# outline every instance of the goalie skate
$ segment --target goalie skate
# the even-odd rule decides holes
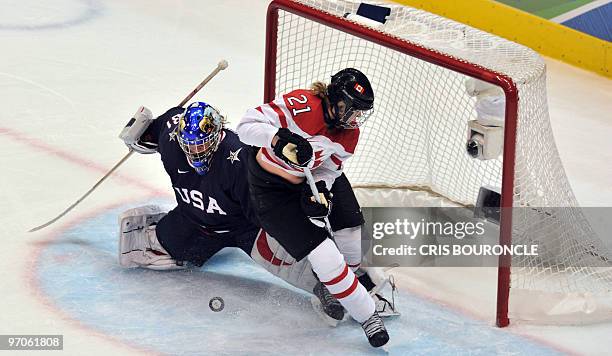
[[[400,316],[401,315],[397,309],[395,301],[397,292],[397,290],[394,279],[392,275],[388,275],[380,268],[368,267],[370,268],[360,268],[356,273],[360,282],[369,292],[375,302],[377,313],[383,318]],[[390,300],[384,296],[385,294],[390,295]]]
[[[395,298],[397,291],[394,280],[392,275],[389,275],[382,283],[376,286],[371,290],[369,292],[374,300],[376,306],[376,310],[380,317],[386,318],[391,317],[396,317],[402,314],[396,309]],[[383,289],[389,284],[391,291],[391,300],[384,298],[380,292]]]

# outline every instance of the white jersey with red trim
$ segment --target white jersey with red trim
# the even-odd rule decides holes
[[[263,157],[265,161],[282,169],[288,173],[300,177],[304,176],[303,170],[289,165],[275,155],[271,146],[272,140],[279,128],[287,128],[291,131],[307,139],[313,148],[314,158],[311,169],[316,181],[324,180],[329,190],[337,177],[341,175],[343,167],[343,162],[353,155],[359,136],[359,129],[329,129],[324,121],[322,99],[313,94],[310,90],[299,89],[278,97],[273,101],[253,109],[248,110],[237,127],[237,131],[240,138],[244,143],[262,148]]]

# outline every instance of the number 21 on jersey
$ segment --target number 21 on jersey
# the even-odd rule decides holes
[[[308,99],[307,98],[303,93],[300,97],[287,97],[286,99],[290,109],[291,109],[294,117],[302,113],[303,113],[311,111],[311,107],[309,106],[302,106],[302,105],[306,104]],[[296,108],[299,106],[296,104],[301,104],[301,108]]]

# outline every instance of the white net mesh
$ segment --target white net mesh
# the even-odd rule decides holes
[[[435,65],[288,12],[280,10],[278,18],[276,65],[276,94],[307,87],[315,80],[329,80],[330,75],[345,67],[357,67],[370,78],[375,92],[375,107],[373,115],[363,128],[356,154],[347,165],[345,170],[354,186],[421,188],[432,191],[460,204],[475,204],[480,186],[500,187],[502,178],[502,158],[484,161],[470,158],[465,150],[468,121],[475,119],[475,99],[465,92],[466,75]],[[511,77],[518,89],[519,98],[515,161],[514,207],[578,207],[556,149],[548,116],[544,63],[540,56],[528,48],[459,23],[418,10],[398,5],[384,4],[392,10],[387,22],[373,31],[380,31],[406,41]],[[513,243],[532,243],[534,229],[545,230],[537,239],[547,252],[539,258],[525,257],[513,259],[511,291],[524,293],[541,292],[563,295],[584,293],[604,299],[609,298],[612,279],[610,268],[611,254],[593,232],[580,209],[558,211],[551,217],[545,214],[522,214],[518,210],[513,217]],[[298,2],[339,17],[347,13],[356,13],[359,2],[303,0]],[[516,317],[530,319],[529,315],[518,310]]]

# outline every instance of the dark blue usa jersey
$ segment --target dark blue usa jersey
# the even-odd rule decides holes
[[[235,132],[228,129],[223,130],[220,143],[210,162],[210,170],[204,175],[198,175],[189,164],[185,155],[178,143],[175,133],[183,108],[178,107],[171,109],[153,121],[140,139],[152,146],[157,145],[157,150],[160,154],[165,170],[170,177],[179,208],[183,215],[196,224],[201,226],[209,233],[232,233],[254,228],[258,223],[250,204],[247,177],[247,163],[249,147],[242,143]]]

